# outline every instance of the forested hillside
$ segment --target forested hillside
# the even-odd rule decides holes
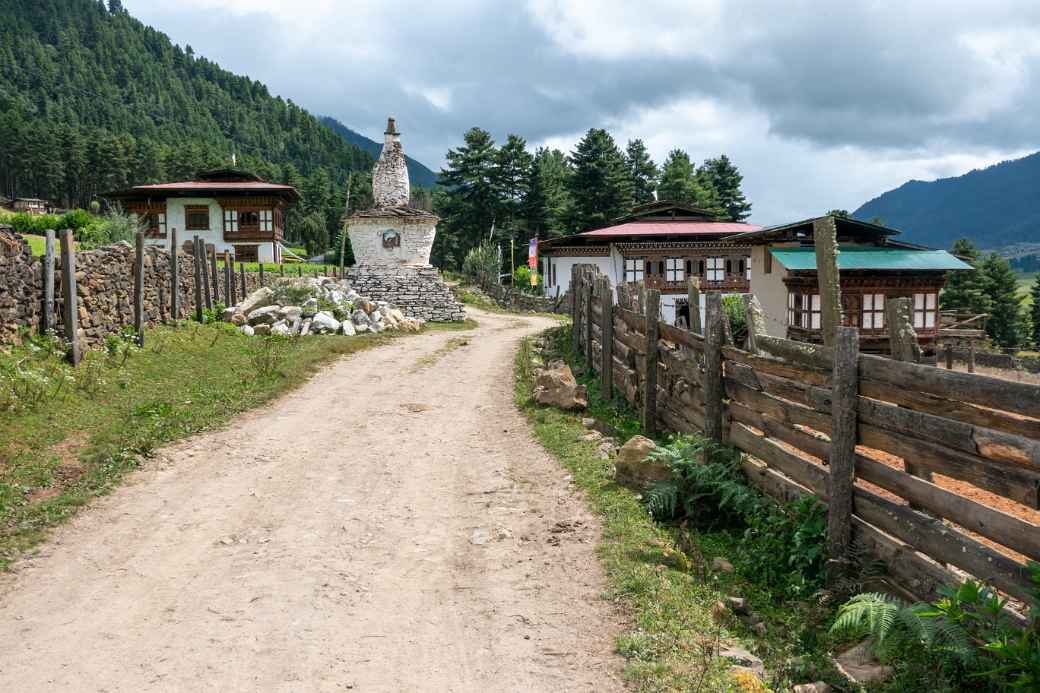
[[[332,117],[324,116],[319,120],[325,125],[338,134],[347,142],[367,152],[374,158],[378,158],[382,148],[382,142],[377,142],[351,129]],[[406,155],[407,165],[409,173],[410,182],[413,187],[433,188],[437,183],[437,174],[418,161]]]
[[[903,230],[905,240],[946,248],[957,238],[969,238],[980,248],[995,249],[1018,243],[1040,243],[1040,154],[1036,153],[1021,159],[1006,161],[984,169],[972,171],[962,176],[927,182],[913,180],[866,203],[852,214],[857,218],[868,220],[879,218],[887,225]]]
[[[187,178],[204,169],[229,164],[233,152],[239,165],[265,178],[298,186],[306,197],[286,226],[289,233],[318,248],[337,227],[342,212],[345,181],[351,171],[369,171],[374,157],[346,141],[296,104],[272,95],[262,83],[230,73],[128,15],[117,0],[103,4],[95,0],[0,0],[0,195],[44,197],[65,206],[85,206],[104,192],[135,184]],[[364,196],[366,175],[352,188]]]

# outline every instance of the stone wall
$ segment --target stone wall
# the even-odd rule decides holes
[[[133,325],[133,278],[134,250],[128,243],[119,243],[94,250],[76,252],[76,273],[79,323],[81,335],[90,346],[103,342],[106,336]],[[33,258],[27,242],[12,231],[0,229],[0,343],[12,343],[18,340],[19,328],[26,327],[35,332],[39,329],[43,310],[43,275],[41,258]],[[170,258],[168,250],[151,246],[145,248],[144,297],[145,322],[150,326],[170,317]],[[184,319],[194,315],[194,271],[191,256],[179,251],[180,297],[178,317]],[[61,283],[62,266],[59,252],[55,264],[55,327],[59,336],[63,336],[64,312],[64,294]],[[252,291],[259,287],[259,276],[254,273],[246,273],[246,289]],[[219,296],[223,296],[223,272],[221,268]],[[235,275],[236,288],[241,279]]]
[[[345,278],[358,293],[373,300],[384,300],[397,306],[407,317],[440,322],[465,320],[464,306],[458,302],[435,268],[429,265],[418,266],[357,265],[346,269]]]
[[[570,293],[563,294],[558,298],[553,298],[528,294],[509,286],[492,284],[481,289],[499,305],[507,309],[524,312],[538,312],[566,314],[570,314]]]

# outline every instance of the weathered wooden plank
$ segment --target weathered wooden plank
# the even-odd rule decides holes
[[[640,314],[624,308],[619,307],[615,310],[617,315],[628,327],[642,335],[646,335],[646,320],[644,316]]]
[[[765,317],[764,312],[758,299],[754,294],[747,294],[744,296],[745,318],[747,329],[747,348],[750,353],[758,353],[759,349],[757,345],[759,337],[767,334],[765,323]]]
[[[704,355],[704,373],[703,380],[705,403],[705,421],[704,432],[707,439],[716,443],[722,443],[723,396],[725,392],[723,381],[722,356],[721,351],[724,336],[722,323],[725,318],[721,303],[721,296],[717,293],[712,293],[707,297]]]
[[[209,257],[211,278],[212,300],[211,309],[220,299],[220,286],[218,270],[217,255],[217,251],[214,246],[212,254]]]
[[[813,223],[813,242],[816,258],[818,288],[821,299],[821,328],[824,344],[828,346],[836,345],[837,331],[841,324],[842,317],[840,279],[837,261],[838,252],[836,223],[834,217],[828,215],[817,219]]]
[[[857,328],[837,326],[835,330],[832,377],[831,442],[829,458],[828,494],[830,501],[828,508],[828,550],[830,558],[835,559],[846,556],[850,547],[851,533],[852,497],[855,479],[855,450],[857,442],[858,357],[859,345]]]
[[[64,337],[68,347],[67,358],[74,367],[80,363],[82,356],[82,345],[80,341],[78,323],[79,316],[78,295],[76,278],[74,237],[71,229],[65,229],[60,232],[60,240],[64,325]]]
[[[601,355],[602,391],[605,397],[610,398],[613,394],[613,369],[611,365],[613,361],[614,346],[613,315],[613,297],[609,279],[605,276],[601,278],[600,289],[600,328],[602,343]]]
[[[193,239],[193,243],[192,248],[193,252],[194,294],[196,321],[202,324],[204,307],[202,278],[205,271],[203,265],[203,261],[200,250],[201,242],[199,236],[195,235]]]
[[[699,335],[703,333],[700,310],[700,281],[698,277],[690,276],[687,281],[687,296],[690,318],[689,323],[690,331]]]
[[[658,323],[658,329],[661,339],[669,341],[697,351],[703,351],[704,345],[704,339],[701,335],[685,330],[680,329],[662,321]]]
[[[795,364],[808,367],[829,373],[832,365],[833,356],[829,347],[790,340],[767,335],[762,335],[757,341],[757,346],[762,350],[770,354]],[[861,368],[861,377],[863,373]]]
[[[594,274],[590,271],[586,271],[583,283],[583,292],[584,314],[583,319],[585,355],[587,369],[594,372],[593,359],[592,332],[593,326],[596,322],[593,312],[594,297],[593,294]]]
[[[200,256],[202,260],[202,270],[203,286],[205,297],[205,306],[207,310],[212,310],[214,301],[213,295],[210,284],[209,261],[209,251],[207,245],[203,239],[200,249]]]
[[[911,546],[885,533],[858,517],[853,516],[854,540],[866,548],[870,553],[884,562],[888,575],[892,577],[897,584],[921,600],[933,601],[941,597],[941,588],[948,586],[955,586],[962,582],[961,577],[917,551]]]
[[[809,367],[766,355],[756,355],[734,347],[723,347],[722,352],[725,359],[752,367],[758,372],[768,374],[801,382],[829,386],[830,382],[829,371]]]
[[[137,344],[140,348],[144,346],[144,260],[145,242],[144,233],[140,231],[135,234],[134,292],[134,326]]]
[[[170,299],[171,315],[171,319],[175,324],[180,318],[179,267],[179,252],[176,228],[172,227],[169,229],[170,247],[170,289],[171,295]]]
[[[55,245],[56,235],[54,229],[47,229],[45,233],[45,250],[43,264],[44,299],[43,310],[43,319],[41,325],[41,333],[46,334],[56,330],[55,311]]]
[[[645,354],[647,349],[647,343],[644,335],[631,330],[625,330],[619,331],[615,330],[615,339],[637,355]]]
[[[946,370],[920,364],[902,362],[871,355],[860,355],[860,371],[863,377],[894,386],[1004,411],[1009,411],[1035,418],[1040,418],[1040,385],[1036,385],[981,375]]]
[[[830,416],[805,405],[783,400],[767,393],[755,390],[730,377],[723,379],[727,396],[751,409],[768,415],[789,426],[798,425],[805,426],[829,435],[832,429]]]
[[[643,387],[642,425],[648,436],[652,436],[656,433],[657,409],[657,392],[658,336],[657,331],[660,308],[660,292],[654,288],[646,291],[646,300],[645,304],[647,332],[647,346],[644,363],[645,373]]]

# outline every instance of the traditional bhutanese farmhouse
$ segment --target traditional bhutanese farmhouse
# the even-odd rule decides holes
[[[933,344],[939,334],[938,298],[950,271],[971,270],[971,266],[943,250],[936,250],[893,240],[898,231],[879,225],[842,217],[834,217],[839,247],[838,261],[844,325],[859,327],[862,349],[883,351],[887,348],[888,336],[885,321],[886,300],[907,296],[912,299],[913,323],[922,346]],[[750,248],[750,291],[758,298],[765,314],[767,332],[771,335],[812,342],[821,342],[821,302],[817,278],[814,238],[814,224],[826,219],[822,217],[742,233],[729,237],[728,242]]]
[[[620,282],[639,283],[661,290],[662,319],[673,324],[679,316],[688,319],[687,282],[689,277],[699,277],[702,294],[702,318],[704,291],[731,294],[748,293],[750,284],[750,244],[730,240],[734,235],[760,230],[761,226],[723,221],[701,210],[674,203],[661,201],[638,207],[630,215],[618,219],[609,227],[541,242],[539,248],[545,296],[555,297],[567,292],[572,265],[593,263],[616,287]]]
[[[127,211],[146,221],[146,244],[170,247],[170,229],[176,229],[179,243],[189,245],[195,235],[218,252],[229,251],[240,261],[280,262],[285,209],[301,198],[298,191],[291,186],[267,182],[250,173],[231,169],[222,169],[201,174],[195,180],[137,186],[128,190],[109,193],[104,196],[122,204]]]
[[[51,207],[49,203],[45,200],[34,198],[15,198],[12,202],[12,209],[16,212],[23,212],[32,215],[40,215],[48,213]]]

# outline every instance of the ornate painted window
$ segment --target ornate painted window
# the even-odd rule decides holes
[[[189,206],[185,208],[185,225],[187,230],[209,230],[210,224],[209,207],[205,206]]]
[[[685,279],[685,264],[683,259],[679,258],[668,258],[665,262],[665,270],[666,280],[671,282],[682,281]]]
[[[937,293],[915,293],[913,296],[913,325],[915,329],[928,329],[935,328],[937,321]]]
[[[225,209],[223,213],[223,229],[225,233],[236,233],[239,229],[239,224],[238,213],[232,209]]]
[[[707,258],[706,281],[724,281],[725,277],[725,259],[720,257]]]
[[[819,294],[806,294],[791,292],[789,296],[788,307],[788,322],[790,326],[808,329],[821,329],[821,300]]]
[[[884,321],[885,298],[884,294],[864,294],[861,315],[861,327],[864,329],[884,329]]]
[[[625,282],[632,282],[641,281],[644,277],[644,258],[625,258]]]
[[[271,209],[265,209],[259,211],[259,217],[260,231],[267,232],[273,231],[273,214]]]

